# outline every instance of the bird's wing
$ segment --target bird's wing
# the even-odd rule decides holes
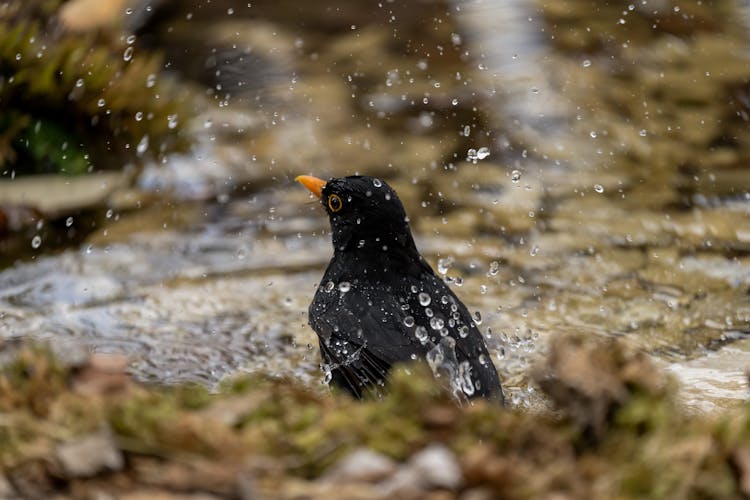
[[[446,337],[452,339],[451,346],[454,350],[460,374],[463,379],[462,390],[468,396],[488,396],[502,399],[502,391],[496,369],[493,364],[482,335],[466,307],[446,284],[425,264],[419,276],[412,278],[412,282],[409,286],[409,292],[416,288],[417,292],[409,295],[410,314],[414,316],[415,329],[421,325],[427,328],[429,342],[437,346]],[[474,385],[473,389],[465,384],[469,381]]]
[[[398,307],[394,307],[394,297],[390,292],[379,287],[355,284],[350,291],[343,294],[333,290],[323,309],[311,315],[311,325],[319,336],[321,351],[327,369],[331,371],[332,380],[357,396],[361,395],[362,387],[382,385],[391,366],[395,363],[423,357],[426,348],[404,327],[404,319],[407,314]]]
[[[320,338],[323,359],[330,369],[333,381],[359,397],[363,387],[382,384],[389,369],[394,363],[433,357],[459,382],[467,396],[497,396],[502,399],[499,379],[481,334],[466,308],[445,283],[427,267],[425,272],[398,277],[387,286],[355,283],[348,292],[341,294],[336,290],[331,293],[324,312],[318,311],[312,326]],[[445,338],[453,340],[447,345]]]

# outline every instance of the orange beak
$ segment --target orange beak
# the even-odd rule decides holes
[[[295,178],[295,181],[299,182],[317,197],[320,198],[322,193],[322,190],[326,184],[326,181],[312,176],[304,175],[300,175]]]

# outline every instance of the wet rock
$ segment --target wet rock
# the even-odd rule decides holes
[[[437,444],[433,444],[418,453],[411,459],[410,463],[413,468],[417,470],[420,475],[422,484],[428,488],[433,488],[456,489],[461,486],[463,480],[461,470],[454,454],[450,449],[443,445]]]
[[[96,433],[80,437],[73,441],[61,444],[57,447],[56,454],[65,474],[69,477],[76,478],[90,477],[106,470],[120,470],[124,465],[124,460],[120,451],[116,446],[111,435],[108,431],[101,431]]]
[[[419,474],[414,468],[407,465],[401,468],[391,477],[386,481],[380,484],[383,497],[394,496],[398,498],[418,498],[423,492]]]
[[[360,448],[347,455],[335,465],[323,476],[322,480],[330,482],[376,482],[392,475],[396,470],[396,463],[389,457],[366,448]]]
[[[432,444],[414,455],[405,466],[401,468],[390,478],[381,485],[386,495],[395,495],[407,497],[414,496],[421,491],[436,489],[457,490],[463,483],[463,477],[460,466],[453,452],[443,444]]]
[[[119,172],[102,172],[94,174],[74,177],[52,175],[37,175],[25,177],[20,177],[10,181],[4,180],[0,182],[0,198],[4,204],[34,207],[49,216],[53,217],[85,208],[101,204],[113,191],[127,183],[127,175]]]

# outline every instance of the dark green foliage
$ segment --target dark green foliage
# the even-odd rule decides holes
[[[75,143],[76,137],[53,120],[39,119],[31,126],[27,126],[15,140],[12,148],[24,154],[18,159],[33,167],[35,171],[48,172],[56,172],[70,174],[81,174],[86,172],[88,167],[87,156],[82,146]]]

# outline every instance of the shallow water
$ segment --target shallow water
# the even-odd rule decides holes
[[[471,309],[481,311],[481,325],[513,404],[524,406],[538,403],[528,375],[531,364],[543,359],[547,339],[571,330],[616,337],[650,353],[684,383],[684,403],[702,412],[725,407],[749,396],[743,370],[750,365],[750,135],[748,126],[750,65],[740,9],[727,1],[713,11],[691,3],[677,10],[625,6],[592,12],[588,3],[572,1],[542,8],[531,2],[475,2],[429,5],[426,11],[394,6],[395,13],[343,11],[334,28],[301,26],[273,11],[243,21],[245,29],[273,26],[274,35],[261,41],[277,63],[276,78],[262,83],[259,99],[239,99],[196,120],[204,136],[196,153],[147,170],[134,197],[156,192],[170,200],[137,209],[113,202],[113,212],[81,247],[19,263],[0,273],[0,336],[44,338],[64,352],[84,348],[128,353],[138,378],[169,383],[190,380],[211,385],[235,371],[262,371],[322,387],[316,338],[306,323],[306,309],[331,252],[323,212],[292,179],[296,174],[340,175],[358,172],[385,177],[399,193],[409,213],[418,245]]]

